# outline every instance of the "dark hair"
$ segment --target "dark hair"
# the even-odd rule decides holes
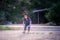
[[[27,15],[26,13],[25,15],[29,17],[28,13]]]

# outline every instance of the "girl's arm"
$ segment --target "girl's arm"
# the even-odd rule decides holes
[[[23,20],[23,24],[24,26],[24,22]]]
[[[24,26],[24,18],[22,18],[22,23]]]
[[[29,17],[30,21],[30,26],[32,23],[32,22],[30,18]]]
[[[32,23],[32,21],[30,21],[30,26]]]

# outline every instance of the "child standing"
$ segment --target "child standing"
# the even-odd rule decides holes
[[[30,31],[31,21],[30,17],[26,14],[25,13],[23,20],[24,29],[23,33],[25,33],[25,32],[28,27],[28,34]]]

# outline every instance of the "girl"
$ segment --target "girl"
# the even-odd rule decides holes
[[[24,32],[25,34],[25,32],[28,27],[28,32],[29,34],[31,24],[31,20],[29,16],[26,14],[24,14],[23,22],[24,28],[23,34]]]

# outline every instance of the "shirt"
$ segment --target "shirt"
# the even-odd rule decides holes
[[[29,25],[31,20],[30,18],[26,19],[24,18],[23,20],[25,25]]]

